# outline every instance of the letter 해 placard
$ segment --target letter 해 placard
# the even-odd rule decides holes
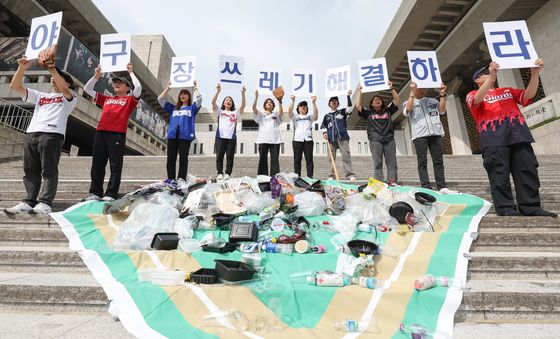
[[[36,59],[41,51],[57,43],[60,35],[62,17],[63,13],[61,12],[56,13],[44,16],[33,18],[31,22],[31,28],[28,43],[26,50],[25,55],[28,60]]]
[[[341,95],[346,95],[350,89],[351,79],[351,66],[349,65],[340,67],[327,69],[325,75],[325,97],[329,97]]]
[[[170,81],[171,83],[170,87],[174,88],[181,87],[190,87],[194,86],[195,75],[196,71],[196,57],[173,57],[171,62]]]
[[[534,63],[538,58],[525,21],[520,19],[519,21],[499,22],[487,22],[483,23],[485,35],[491,57],[493,61],[499,64],[501,69],[507,69],[531,67],[535,67]]]
[[[442,81],[438,63],[435,51],[407,51],[409,67],[411,77],[411,81],[416,83],[418,88],[439,88]]]
[[[105,34],[101,35],[100,50],[100,56],[99,61],[102,71],[106,73],[109,72],[123,71],[127,70],[127,65],[130,61],[131,53],[131,38],[130,34],[124,33],[119,33],[117,34]]]

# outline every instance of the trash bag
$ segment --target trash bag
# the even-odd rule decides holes
[[[297,212],[298,216],[311,216],[322,215],[327,206],[325,200],[321,195],[314,192],[303,192],[296,195],[294,199],[294,205],[298,206]]]
[[[180,196],[171,192],[172,191],[164,191],[156,193],[152,196],[149,202],[161,205],[166,205],[178,210],[181,210],[182,206],[183,197]]]
[[[194,229],[196,229],[198,225],[198,221],[197,216],[191,215],[184,218],[177,218],[174,225],[173,229],[178,235],[180,239],[188,239],[192,238]]]
[[[114,239],[113,244],[116,248],[123,249],[129,249],[138,250],[149,249],[152,240],[155,234],[159,232],[172,232],[174,228],[175,222],[179,215],[178,210],[167,205],[161,205],[150,203],[145,203],[137,206],[129,216],[123,223]]]
[[[265,192],[256,199],[249,202],[248,206],[244,204],[247,209],[248,213],[253,214],[258,214],[265,209],[274,207],[275,210],[278,206],[278,202],[272,198],[270,192]]]

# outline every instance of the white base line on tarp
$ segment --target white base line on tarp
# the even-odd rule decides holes
[[[52,213],[50,215],[59,225],[69,241],[69,245],[70,249],[76,250],[94,277],[102,287],[111,303],[115,303],[116,314],[127,331],[139,338],[149,338],[159,339],[166,338],[154,330],[147,324],[132,298],[126,289],[123,284],[114,279],[110,271],[99,255],[94,251],[85,248],[80,238],[73,225],[65,218],[63,214],[69,212],[90,202],[83,202],[75,205],[62,212]]]
[[[346,334],[343,338],[347,339],[359,337],[368,326],[372,316],[383,294],[384,290],[389,288],[392,282],[397,281],[404,267],[406,260],[415,250],[423,233],[421,232],[415,232],[407,249],[400,257],[399,261],[388,280],[385,283],[382,289],[376,289],[374,290],[369,303],[359,323],[359,330],[360,331]]]
[[[463,296],[463,290],[456,288],[449,288],[444,303],[441,308],[437,322],[435,339],[437,339],[439,334],[441,333],[442,337],[446,335],[452,336],[454,327],[454,317],[461,303]],[[466,286],[466,280],[468,264],[468,260],[463,254],[469,252],[473,239],[470,233],[477,232],[479,224],[483,216],[485,216],[492,204],[484,200],[484,204],[476,215],[472,217],[468,230],[463,237],[458,253],[456,263],[455,278],[459,279],[463,282],[463,286]]]

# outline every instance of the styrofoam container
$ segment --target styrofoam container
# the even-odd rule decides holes
[[[152,272],[152,284],[166,286],[172,286],[183,285],[185,281],[186,273],[185,271],[160,270],[156,270]]]

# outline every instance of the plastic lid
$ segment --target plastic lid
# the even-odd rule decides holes
[[[194,239],[183,239],[179,241],[179,248],[183,251],[187,253],[197,252],[202,250],[201,246],[198,240]]]

